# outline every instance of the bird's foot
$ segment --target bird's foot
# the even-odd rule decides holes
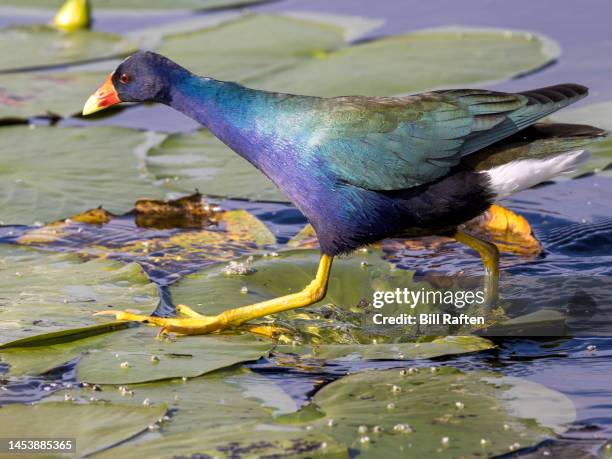
[[[226,322],[221,315],[213,316],[206,316],[198,313],[185,305],[178,305],[176,308],[178,313],[187,317],[166,318],[141,315],[126,311],[100,311],[94,315],[110,315],[121,321],[134,321],[161,327],[160,334],[172,332],[188,335],[201,334],[206,334],[226,329],[232,326]]]
[[[322,255],[315,279],[301,291],[258,303],[227,310],[215,316],[206,316],[198,313],[185,305],[180,305],[176,307],[178,313],[187,317],[175,318],[165,318],[141,315],[126,311],[102,311],[96,315],[110,315],[121,321],[135,321],[162,327],[161,333],[173,332],[188,335],[206,334],[214,332],[237,328],[244,325],[250,332],[272,336],[277,331],[274,327],[270,328],[257,324],[248,326],[247,322],[273,314],[313,304],[322,299],[325,295],[333,258],[329,255]]]

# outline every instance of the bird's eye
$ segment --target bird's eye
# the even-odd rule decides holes
[[[122,84],[127,84],[131,81],[131,77],[128,74],[124,73],[120,75],[119,80]]]

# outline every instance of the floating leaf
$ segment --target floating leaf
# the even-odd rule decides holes
[[[244,82],[257,80],[299,65],[314,57],[316,53],[340,47],[345,44],[343,29],[335,25],[268,14],[257,15],[248,14],[239,18],[222,23],[218,26],[185,33],[170,34],[166,36],[158,48],[159,52],[180,63],[196,73],[205,74],[219,79]]]
[[[82,30],[67,33],[45,25],[22,25],[0,29],[0,72],[36,69],[54,66],[59,66],[124,56],[138,50],[125,39],[118,35],[102,32],[97,32]],[[21,75],[11,75],[15,79],[19,79]]]
[[[350,94],[377,95],[392,95],[417,91],[439,86],[454,86],[509,78],[541,67],[557,57],[559,53],[557,45],[542,37],[530,33],[505,31],[490,29],[434,29],[349,45],[344,38],[344,30],[336,25],[293,16],[261,14],[250,15],[204,30],[167,36],[158,49],[162,53],[194,71],[224,80],[238,81],[260,89],[321,96],[334,96]],[[445,71],[441,72],[440,65],[443,61]]]
[[[272,182],[247,161],[236,154],[206,130],[201,130],[194,133],[170,135],[162,142],[148,151],[145,159],[147,171],[168,189],[172,191],[190,192],[197,188],[205,194],[230,197],[246,197],[262,200],[288,200],[275,186]]]
[[[400,454],[412,457],[490,457],[533,445],[566,430],[574,419],[575,411],[571,401],[561,394],[533,382],[482,371],[465,373],[449,366],[435,369],[423,368],[418,371],[400,373],[400,369],[367,371],[344,377],[322,388],[313,398],[313,402],[325,416],[310,423],[312,431],[322,431],[357,451],[364,457],[394,457]]]
[[[98,398],[106,402],[121,405],[142,405],[146,400],[155,405],[166,405],[175,412],[171,421],[164,425],[164,433],[172,434],[192,431],[201,431],[209,428],[222,426],[233,427],[238,423],[245,424],[271,421],[271,414],[269,409],[263,407],[259,398],[255,400],[246,396],[244,387],[266,388],[272,398],[286,398],[287,394],[276,384],[264,376],[260,376],[244,369],[236,370],[227,369],[214,372],[202,377],[185,380],[179,378],[125,386],[101,385]],[[90,385],[84,387],[77,387],[57,392],[48,398],[48,402],[61,401],[68,395],[78,403],[91,403],[92,390]],[[295,411],[295,406],[288,411]],[[132,391],[127,393],[123,388]]]
[[[349,455],[346,446],[336,441],[326,433],[320,432],[314,433],[280,426],[283,430],[278,430],[279,426],[259,425],[251,425],[246,427],[228,428],[213,428],[192,433],[170,435],[140,443],[111,450],[98,456],[104,458],[115,458],[118,453],[121,458],[132,459],[139,459],[143,457],[161,457],[174,458],[177,451],[183,451],[196,457],[210,457],[233,458],[241,457],[264,458],[292,458],[303,459],[316,458],[349,459]]]
[[[296,234],[287,242],[287,246],[295,248],[315,248],[319,247],[317,236],[315,231],[311,224],[307,224]]]
[[[112,9],[187,9],[202,10],[237,7],[265,3],[272,0],[152,0],[145,2],[138,0],[90,0],[94,10],[107,8]],[[57,8],[58,4],[58,0],[0,0],[0,5],[13,5],[23,7]]]
[[[201,202],[194,213],[182,213],[187,207],[196,206],[192,196],[173,201],[138,201],[136,211],[122,216],[115,216],[102,209],[94,209],[42,227],[16,227],[10,240],[19,244],[56,251],[70,251],[91,257],[110,258],[130,262],[138,262],[154,281],[163,284],[173,283],[181,275],[192,273],[206,266],[224,261],[230,261],[268,245],[275,244],[276,238],[264,223],[245,210],[222,211],[218,206]]]
[[[81,457],[97,452],[128,439],[145,430],[166,412],[166,407],[162,405],[150,406],[137,406],[96,404],[80,405],[64,402],[56,402],[33,405],[13,404],[0,408],[0,431],[9,438],[38,438],[71,439],[76,440],[76,456]]]
[[[251,335],[233,335],[223,336],[215,335],[183,336],[176,340],[164,339],[156,339],[157,330],[152,327],[140,327],[117,332],[106,344],[84,356],[76,367],[78,380],[102,384],[128,384],[182,377],[194,377],[243,362],[257,360],[261,357],[266,356],[272,347],[272,343],[258,339]]]
[[[164,193],[143,177],[136,151],[148,138],[146,134],[135,130],[108,127],[70,128],[37,127],[33,129],[23,126],[2,128],[3,143],[0,147],[0,221],[4,224],[12,223],[31,224],[33,220],[44,221],[56,220],[103,204],[110,212],[119,213],[129,210],[136,199],[144,197],[162,197]]]
[[[0,120],[23,120],[38,116],[45,116],[53,118],[70,116],[81,112],[84,102],[101,83],[109,72],[70,72],[38,73],[29,72],[16,74],[0,74]]]
[[[103,453],[101,457],[120,457],[124,458],[189,456],[208,453],[212,456],[229,456],[233,453],[255,455],[289,454],[293,457],[318,457],[324,452],[325,457],[346,457],[346,446],[336,442],[326,434],[305,432],[301,429],[284,426],[270,426],[274,420],[269,408],[263,406],[264,398],[275,404],[280,400],[288,400],[288,395],[270,379],[256,374],[223,371],[186,381],[174,380],[130,386],[122,392],[113,387],[101,386],[101,392],[93,392],[96,398],[113,404],[130,405],[146,403],[167,404],[173,412],[172,416],[161,424],[161,429],[154,434],[134,439]],[[49,400],[57,400],[69,396],[79,403],[91,403],[92,390],[86,388],[59,392],[51,396]],[[263,434],[266,441],[261,441]]]
[[[324,359],[360,359],[407,360],[423,359],[474,352],[491,349],[495,347],[491,341],[474,336],[446,336],[429,341],[419,342],[368,344],[349,344],[345,345],[323,344],[315,347],[305,346],[291,346],[287,345],[277,346],[276,351],[290,353],[298,353],[305,357],[312,357]]]
[[[554,121],[560,122],[585,124],[612,131],[612,102],[603,102],[576,108],[563,110],[554,114]],[[581,169],[582,172],[589,171],[607,169],[612,165],[612,137],[606,139],[589,145],[588,149],[592,152],[592,156],[588,163]]]
[[[218,205],[211,207],[203,198],[200,192],[174,200],[138,200],[135,204],[134,212],[137,226],[141,227],[166,229],[175,228],[201,228],[217,220]]]
[[[272,245],[276,243],[276,238],[264,223],[247,211],[243,210],[226,211],[221,217],[221,221],[224,222],[227,231],[237,242],[242,241],[252,241],[258,246]]]
[[[76,336],[83,337],[82,327],[100,323],[91,315],[96,311],[103,309],[110,305],[127,308],[140,308],[148,313],[154,310],[158,301],[157,287],[151,283],[138,265],[101,260],[84,262],[74,255],[52,254],[5,246],[0,246],[0,283],[3,287],[0,302],[0,328],[2,332],[1,344],[6,347],[13,341],[53,332],[64,332],[74,328]],[[33,346],[33,341],[23,342],[19,345]]]
[[[528,33],[480,29],[434,29],[370,41],[344,48],[336,52],[326,53],[318,59],[311,60],[303,65],[270,75],[254,83],[256,88],[285,92],[323,96],[333,96],[351,94],[374,95],[392,95],[417,92],[438,87],[472,86],[486,82],[511,78],[540,68],[558,57],[559,51],[556,45],[545,38]],[[445,70],[440,71],[442,62]],[[397,77],[406,74],[406,78]]]
[[[501,322],[479,332],[479,334],[486,336],[501,336],[512,337],[525,336],[529,337],[542,336],[564,336],[567,332],[566,325],[567,315],[561,312],[550,309],[541,309]]]
[[[0,361],[9,364],[9,376],[21,376],[26,374],[33,375],[39,375],[64,364],[87,352],[91,349],[95,349],[105,341],[107,337],[103,335],[87,339],[81,339],[75,337],[70,341],[59,344],[54,344],[41,342],[38,346],[34,346],[18,347],[19,342],[13,342],[14,346],[6,348],[0,348]],[[124,323],[124,325],[105,330],[110,331],[117,329],[126,328],[128,324]]]

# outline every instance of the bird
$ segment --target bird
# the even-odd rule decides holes
[[[154,102],[165,104],[194,119],[269,178],[305,216],[317,234],[322,255],[314,279],[301,291],[247,306],[229,309],[215,316],[202,315],[186,305],[177,305],[178,317],[153,317],[115,310],[99,312],[121,320],[142,322],[161,327],[161,331],[183,334],[204,334],[236,328],[254,319],[316,303],[325,297],[334,257],[390,237],[450,236],[478,252],[484,265],[484,288],[488,301],[496,301],[499,275],[499,253],[495,245],[464,232],[461,225],[482,213],[500,199],[577,168],[589,157],[586,145],[607,135],[605,131],[594,127],[574,124],[538,123],[541,119],[587,96],[588,88],[577,84],[561,84],[515,94],[481,89],[447,89],[397,97],[349,96],[326,98],[264,91],[195,74],[166,57],[150,51],[139,51],[123,61],[85,102],[83,116],[123,102]]]

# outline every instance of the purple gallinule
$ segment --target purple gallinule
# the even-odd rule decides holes
[[[312,304],[325,297],[333,257],[388,237],[411,237],[429,235],[449,235],[479,252],[485,267],[485,290],[491,302],[497,295],[499,253],[494,245],[463,232],[460,225],[484,212],[494,201],[575,168],[588,157],[584,147],[606,132],[590,126],[534,123],[586,96],[588,88],[575,84],[563,84],[514,94],[476,89],[441,90],[400,97],[375,97],[353,96],[322,98],[262,91],[193,74],[167,58],[151,52],[138,52],[122,62],[85,104],[84,116],[121,102],[157,102],[166,104],[198,121],[232,149],[265,174],[302,211],[317,233],[322,255],[315,279],[301,291],[252,305],[228,310],[216,316],[204,316],[183,305],[176,309],[187,317],[177,318],[147,317],[120,311],[104,311],[121,320],[133,320],[160,325],[164,330],[188,334],[206,333],[238,326],[255,318]]]

